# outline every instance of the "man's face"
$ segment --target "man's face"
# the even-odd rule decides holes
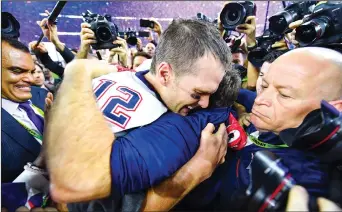
[[[42,69],[37,65],[35,65],[35,71],[33,72],[33,76],[34,80],[33,84],[37,86],[42,86],[44,84],[45,80],[44,74]]]
[[[156,48],[154,44],[150,43],[148,43],[145,48],[146,48],[146,52],[150,55],[153,56],[155,53],[155,48]]]
[[[209,99],[210,95],[214,93],[217,89],[224,75],[224,69],[220,62],[211,55],[205,56],[199,59],[192,65],[192,69],[194,70],[196,74],[192,73],[178,77],[174,77],[168,85],[164,87],[160,94],[164,102],[171,111],[178,113],[185,116],[189,113],[191,109],[198,107],[207,108],[209,103]]]
[[[264,62],[261,68],[260,69],[259,76],[256,83],[256,89],[257,95],[258,93],[259,95],[262,90],[262,83],[263,77],[267,74],[269,67],[271,64],[268,62]]]
[[[312,58],[305,58],[305,55],[301,56],[297,54],[287,55],[283,55],[270,65],[268,73],[262,78],[262,88],[256,99],[252,109],[251,121],[259,131],[270,131],[277,133],[285,129],[298,127],[302,122],[307,114],[313,110],[319,108],[322,97],[320,90],[320,85],[322,85],[324,81],[320,71],[325,69],[326,64],[321,61],[314,61],[314,64]]]
[[[244,65],[244,60],[245,62],[244,55],[241,53],[233,53],[232,56],[233,62],[234,64],[238,64],[242,66]]]
[[[3,42],[2,45],[2,64],[1,95],[5,98],[11,100],[15,102],[24,102],[28,100],[32,97],[31,92],[31,87],[30,87],[33,82],[33,78],[32,73],[35,68],[33,60],[30,53],[26,53],[16,49],[7,44]]]
[[[134,69],[141,65],[147,58],[142,56],[137,56],[134,58],[133,65],[133,69]]]

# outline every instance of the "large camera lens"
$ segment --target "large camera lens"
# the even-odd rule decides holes
[[[128,44],[133,46],[137,44],[137,37],[136,32],[132,31],[130,31],[126,33],[127,35],[127,42]]]
[[[20,25],[13,15],[7,12],[2,12],[1,15],[1,32],[3,36],[5,36],[13,38],[18,38],[20,35],[19,31],[20,27]]]
[[[110,29],[107,27],[101,26],[97,28],[96,33],[98,39],[103,42],[107,42],[111,40],[113,36]]]
[[[259,47],[249,52],[248,57],[248,61],[249,61],[256,67],[260,68],[264,62],[263,58],[268,54],[268,50],[263,48],[262,48]]]
[[[235,29],[236,26],[240,24],[244,23],[244,22],[246,18],[246,9],[241,4],[237,3],[230,3],[225,6],[220,15],[220,19],[222,24],[224,28],[229,29]]]
[[[296,18],[298,15],[293,11],[283,11],[269,18],[269,27],[270,31],[276,34],[284,34],[287,29],[289,24],[296,20]]]
[[[315,41],[316,40],[321,38],[324,34],[326,30],[329,26],[329,18],[324,16],[321,17],[316,19],[311,20],[308,22],[304,23],[297,28],[296,31],[295,39],[299,42],[300,46],[305,46],[309,45]]]

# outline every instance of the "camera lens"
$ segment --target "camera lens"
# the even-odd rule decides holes
[[[287,12],[285,11],[273,16],[269,19],[269,29],[274,33],[279,34],[283,34],[287,28],[290,22],[291,23],[292,16]]]
[[[101,26],[97,28],[96,33],[97,36],[99,40],[103,42],[107,42],[111,40],[112,38],[112,34],[109,28],[107,27],[101,27]]]
[[[2,13],[1,29],[3,33],[9,33],[14,30],[13,28],[13,24],[10,16],[5,13]]]
[[[258,48],[255,49],[249,52],[248,57],[248,61],[249,61],[256,67],[261,67],[264,62],[263,58],[268,54],[268,51],[266,49],[258,47]]]
[[[232,11],[228,11],[227,16],[227,18],[226,19],[228,24],[232,25],[236,24],[241,17],[241,11],[238,11],[234,10]]]
[[[7,29],[10,25],[10,24],[9,20],[4,19],[6,20],[3,19],[1,23],[1,27],[3,31],[4,30]]]
[[[326,30],[329,26],[329,19],[330,18],[322,16],[324,17],[317,18],[303,24],[296,29],[296,34],[295,38],[299,43],[301,46],[305,46],[309,45],[316,40],[321,38],[324,34]]]
[[[129,45],[133,45],[133,46],[137,44],[137,40],[136,33],[134,32],[128,32],[127,35],[127,42]]]
[[[20,35],[19,31],[20,29],[20,25],[13,15],[7,12],[2,12],[1,15],[1,34],[4,36],[14,38],[18,38]]]
[[[238,25],[244,23],[246,16],[246,9],[241,4],[237,3],[230,3],[225,6],[220,15],[221,22],[224,28],[229,29],[233,29]]]

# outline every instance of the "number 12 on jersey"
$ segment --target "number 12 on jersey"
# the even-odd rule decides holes
[[[117,126],[123,129],[125,129],[127,125],[131,118],[128,112],[132,112],[136,111],[142,101],[142,97],[140,93],[126,86],[115,86],[116,82],[111,80],[106,79],[102,79],[98,85],[94,88],[94,92],[98,103],[101,102],[100,108],[103,113],[108,121]]]

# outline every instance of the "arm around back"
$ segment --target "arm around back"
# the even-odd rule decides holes
[[[110,154],[112,144],[115,138],[107,124],[99,108],[97,107],[92,88],[92,79],[98,75],[114,71],[115,67],[106,65],[97,61],[79,60],[75,60],[66,66],[64,79],[61,85],[55,101],[49,113],[45,134],[47,157],[47,164],[51,182],[51,194],[55,201],[60,202],[70,202],[83,201],[105,197],[110,194]]]

